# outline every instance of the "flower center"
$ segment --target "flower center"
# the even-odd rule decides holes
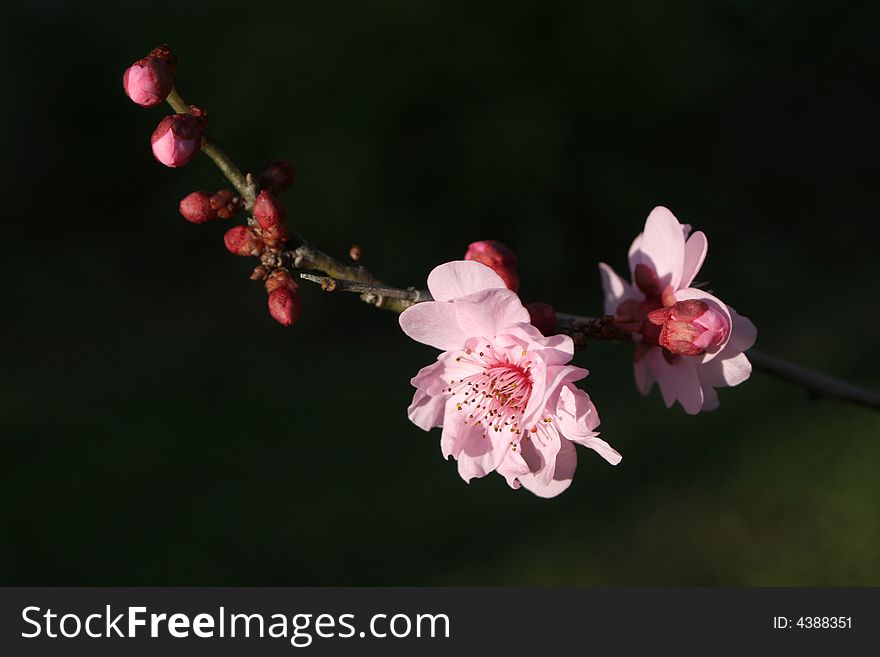
[[[466,414],[465,425],[482,425],[486,430],[520,432],[519,424],[528,402],[532,388],[531,363],[524,349],[516,359],[505,351],[500,351],[487,344],[484,349],[477,351],[469,349],[456,358],[456,362],[474,365],[475,372],[458,380],[451,381],[447,391],[456,401],[458,410]]]

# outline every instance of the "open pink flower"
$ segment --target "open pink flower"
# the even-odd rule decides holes
[[[719,403],[715,388],[738,385],[750,376],[751,366],[744,352],[754,344],[757,330],[750,321],[708,292],[690,286],[707,254],[707,238],[701,231],[690,234],[690,226],[681,224],[667,208],[657,207],[648,215],[644,232],[637,236],[628,252],[632,285],[624,281],[605,263],[599,265],[605,296],[605,313],[614,316],[618,326],[632,331],[637,344],[634,360],[634,371],[637,387],[646,395],[656,380],[668,408],[677,400],[689,415],[716,408]]]
[[[422,369],[411,381],[416,390],[408,415],[412,422],[424,430],[442,426],[441,449],[444,457],[457,459],[459,473],[465,481],[496,471],[515,489],[521,485],[543,498],[558,495],[570,485],[576,466],[575,442],[594,450],[615,465],[622,457],[594,432],[600,420],[588,395],[573,385],[589,373],[585,370],[568,364],[573,356],[573,342],[567,335],[543,336],[529,321],[529,314],[516,295],[492,269],[475,261],[456,261],[437,266],[428,277],[428,287],[435,301],[416,304],[401,313],[400,324],[407,336],[443,351],[437,362]]]

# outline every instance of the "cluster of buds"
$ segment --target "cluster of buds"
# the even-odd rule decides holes
[[[229,219],[236,215],[241,210],[241,199],[228,189],[223,189],[215,193],[200,191],[193,192],[182,199],[179,205],[179,209],[182,216],[189,221],[196,224],[201,224],[218,218]]]
[[[275,195],[292,186],[295,175],[291,162],[275,160],[254,180],[260,192],[253,201],[252,207],[244,200],[231,190],[223,189],[216,192],[194,191],[180,201],[179,211],[186,220],[195,224],[201,224],[217,219],[230,219],[247,206],[253,213],[246,225],[235,226],[225,231],[224,240],[226,248],[235,255],[260,257],[267,253],[277,256],[290,239],[285,210]],[[123,89],[131,100],[140,106],[152,108],[167,100],[177,109],[184,103],[179,97],[169,100],[174,91],[177,61],[167,45],[162,45],[126,69],[123,76]],[[201,108],[190,104],[188,111],[167,116],[161,120],[151,136],[151,147],[155,158],[165,166],[176,168],[188,164],[202,148],[207,115]],[[260,265],[252,278],[266,281],[270,315],[282,325],[289,326],[295,322],[301,310],[298,286],[286,269],[269,270]],[[277,264],[280,258],[269,259]]]
[[[464,259],[478,262],[491,268],[502,280],[510,291],[518,292],[519,288],[518,260],[513,251],[503,243],[495,240],[482,240],[470,244],[466,253]],[[551,305],[541,302],[534,302],[524,305],[529,313],[531,322],[545,337],[556,333],[557,325],[557,314]]]

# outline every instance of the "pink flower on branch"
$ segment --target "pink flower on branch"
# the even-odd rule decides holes
[[[574,350],[571,337],[560,335],[545,337],[530,323],[529,314],[517,296],[493,270],[475,261],[458,261],[437,266],[428,277],[428,287],[435,301],[416,304],[402,312],[399,323],[406,334],[417,341],[442,350],[437,362],[422,369],[411,381],[416,390],[408,415],[412,422],[424,430],[442,426],[441,449],[444,457],[457,459],[459,474],[466,481],[495,471],[504,476],[512,488],[524,487],[543,498],[557,495],[569,487],[577,464],[574,442],[594,450],[614,465],[620,462],[621,456],[594,432],[599,423],[598,413],[588,395],[573,384],[588,375],[587,370],[570,365]]]
[[[605,263],[599,265],[605,296],[605,313],[613,316],[616,324],[632,332],[637,343],[634,359],[634,371],[637,387],[645,395],[657,381],[667,407],[678,401],[689,415],[716,408],[719,403],[715,388],[738,385],[750,376],[751,366],[744,352],[754,344],[756,333],[754,325],[712,294],[691,286],[707,254],[707,238],[702,232],[690,233],[690,226],[681,224],[667,208],[657,207],[649,214],[643,231],[634,241],[628,253],[632,285],[623,280]]]

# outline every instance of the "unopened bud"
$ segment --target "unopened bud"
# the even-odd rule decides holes
[[[552,306],[548,304],[539,302],[530,303],[525,306],[529,314],[532,325],[536,327],[543,335],[548,336],[555,334],[557,326],[557,320],[556,313]]]
[[[154,50],[146,57],[137,61],[125,70],[122,81],[125,92],[133,102],[143,107],[153,107],[162,103],[170,93],[174,84],[174,73],[176,66],[176,59],[171,53],[167,46],[161,46]]]
[[[285,209],[269,190],[262,190],[254,202],[253,211],[254,219],[257,221],[261,228],[266,229],[275,226],[284,222],[285,218]]]
[[[285,326],[290,326],[298,319],[301,313],[301,304],[299,294],[284,287],[279,287],[270,293],[268,299],[268,306],[270,314],[276,321]]]
[[[266,245],[271,248],[278,248],[284,245],[290,238],[290,232],[286,224],[283,223],[267,228],[261,231],[261,236]]]
[[[283,160],[276,160],[269,164],[266,168],[258,177],[258,183],[262,189],[266,189],[277,194],[289,188],[294,181],[295,175],[295,171],[291,162]]]
[[[179,205],[180,214],[189,221],[196,224],[201,224],[217,218],[218,214],[211,202],[212,194],[202,191],[197,191],[191,193],[182,199]]]
[[[258,265],[252,272],[249,278],[254,281],[262,280],[266,280],[269,275],[269,271],[264,265]]]
[[[278,288],[285,288],[292,292],[298,292],[299,286],[286,270],[280,268],[273,271],[266,280],[265,285],[267,293],[271,293]]]
[[[485,240],[471,243],[465,256],[465,260],[470,260],[482,263],[495,271],[502,279],[507,287],[516,292],[519,287],[519,279],[517,269],[518,265],[516,256],[506,245],[495,240]]]
[[[203,113],[194,108],[195,114],[175,114],[164,118],[158,125],[151,137],[152,152],[158,161],[166,166],[174,168],[183,166],[189,162],[200,149],[202,136],[206,119]]]
[[[659,308],[648,313],[647,319],[644,323],[642,333],[648,343],[660,345],[671,354],[693,356],[702,354],[707,350],[722,343],[729,336],[730,326],[728,319],[721,313],[711,308],[702,301],[692,299],[678,302],[671,306]]]
[[[216,212],[218,217],[225,219],[232,218],[240,209],[240,199],[230,189],[223,189],[214,194],[210,198],[210,205]]]
[[[260,254],[263,250],[264,245],[261,239],[248,226],[235,226],[227,231],[224,236],[224,242],[227,249],[232,253],[236,255],[247,256],[255,256]]]

